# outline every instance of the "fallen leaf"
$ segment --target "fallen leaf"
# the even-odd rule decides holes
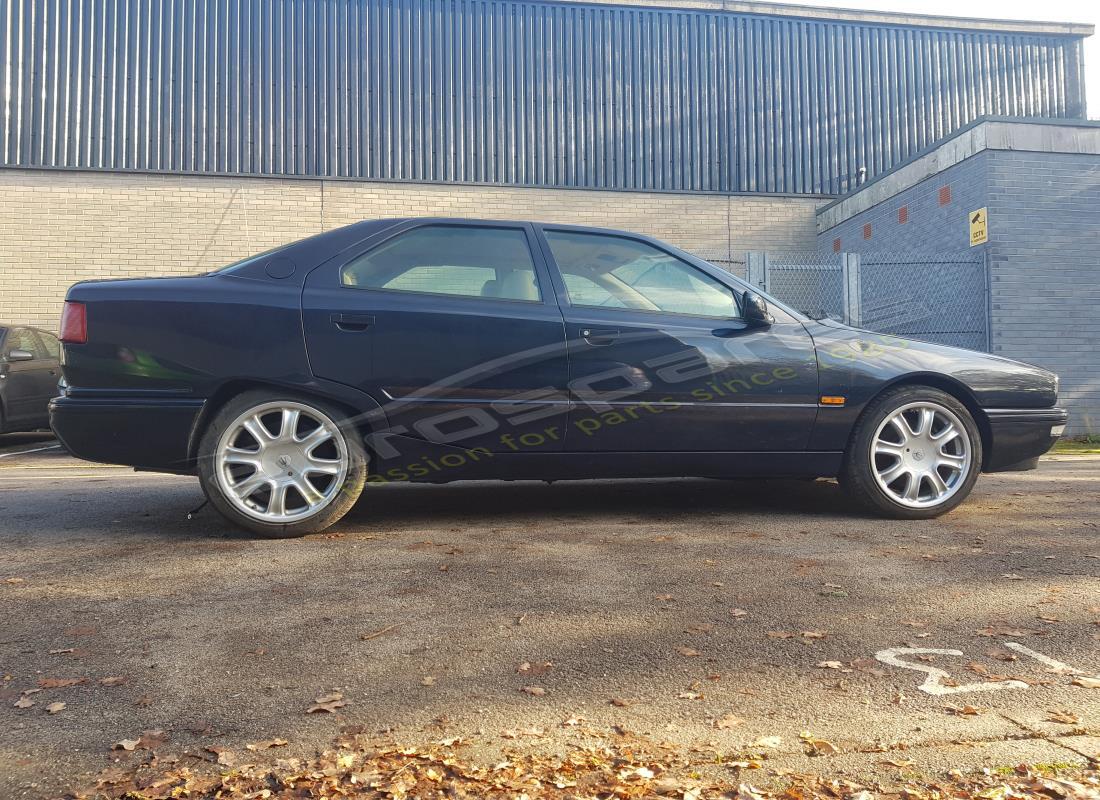
[[[139,740],[139,747],[148,750],[154,750],[165,743],[169,737],[166,731],[159,729],[151,729],[143,732]]]
[[[21,577],[10,577],[5,579],[5,583],[14,585],[15,584],[25,583],[25,579]]]
[[[714,720],[714,727],[720,730],[732,729],[744,723],[744,720],[730,713]]]
[[[682,656],[687,657],[696,657],[701,655],[700,652],[690,647],[682,646],[676,648],[677,652]]]
[[[48,651],[49,656],[50,655],[69,654],[74,652],[74,648],[65,648],[61,649],[56,649]]]
[[[842,669],[844,665],[842,662],[831,660],[827,661],[818,662],[816,666],[820,668],[833,669]]]
[[[341,693],[330,693],[316,698],[313,705],[308,708],[306,713],[336,713],[336,710],[347,705]]]
[[[62,702],[55,702],[45,706],[45,711],[51,715],[56,714],[63,710],[66,706],[66,703]]]
[[[782,738],[779,736],[765,736],[754,741],[751,746],[755,747],[778,748],[782,742]]]
[[[895,760],[884,760],[882,763],[899,768],[909,767],[913,765],[914,761],[911,759],[899,759]]]
[[[207,746],[202,749],[216,756],[216,763],[225,766],[231,766],[235,764],[236,758],[234,754],[229,750],[212,746]]]
[[[978,629],[974,632],[978,635],[987,637],[1000,636],[1021,636],[1034,635],[1040,632],[1035,630],[1002,626],[986,626],[988,627]]]
[[[88,679],[85,677],[77,678],[43,678],[38,681],[38,686],[43,689],[64,688],[87,683]]]
[[[1048,713],[1047,721],[1071,725],[1079,724],[1080,720],[1077,715],[1067,711],[1049,710]]]
[[[696,633],[702,633],[707,634],[713,631],[715,626],[713,624],[703,623],[692,623],[687,626],[687,632]]]
[[[120,676],[108,676],[110,677],[105,677],[99,680],[99,683],[104,686],[117,686],[125,683],[126,679]]]
[[[824,639],[827,635],[827,633],[823,631],[803,631],[799,634],[804,638],[809,639]]]
[[[633,703],[633,701],[621,698],[613,698],[609,701],[612,706],[625,708],[631,706]]]
[[[23,695],[14,703],[14,707],[22,709],[29,708],[35,705],[35,702],[25,695]]]
[[[672,594],[658,594],[656,597],[657,601],[668,602],[673,601],[674,597]]]
[[[117,742],[112,745],[112,750],[134,751],[140,742],[140,739],[124,739]]]
[[[524,686],[520,691],[529,695],[539,697],[546,695],[547,691],[546,689],[540,686]]]
[[[1009,573],[1001,575],[1001,577],[1008,580],[1024,580],[1023,576],[1013,573]]]
[[[747,616],[749,612],[747,610],[740,608],[734,608],[729,611],[730,616],[737,618]]]
[[[1085,688],[1096,689],[1100,688],[1100,678],[1082,676],[1078,676],[1072,681],[1072,685],[1079,686]]]
[[[362,641],[368,641],[379,637],[398,628],[401,626],[395,624],[364,634],[360,634],[359,639]]]
[[[435,685],[436,681],[435,677],[431,676],[425,676],[420,680],[421,685],[427,686],[431,686]]]
[[[948,713],[958,716],[976,716],[985,712],[985,709],[980,708],[970,705],[966,705],[962,707],[946,706],[945,709]]]
[[[542,675],[549,671],[553,668],[553,663],[548,661],[538,663],[524,662],[517,666],[516,673],[531,675]]]
[[[838,747],[827,740],[816,738],[807,732],[803,732],[800,737],[810,748],[810,755],[832,755],[840,752]]]
[[[246,749],[252,752],[285,746],[289,743],[287,740],[279,738],[276,738],[256,743],[246,744]]]

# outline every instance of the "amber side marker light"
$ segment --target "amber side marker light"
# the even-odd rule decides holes
[[[845,397],[841,396],[820,396],[820,405],[844,406],[845,402]]]
[[[70,344],[85,344],[87,340],[87,324],[86,307],[84,303],[69,301],[64,302],[60,328],[60,341]]]

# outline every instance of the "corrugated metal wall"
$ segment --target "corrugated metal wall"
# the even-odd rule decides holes
[[[3,165],[357,177],[375,179],[722,192],[838,193],[846,190],[862,167],[872,177],[979,115],[1080,116],[1084,107],[1079,38],[938,30],[716,13],[488,0],[0,0],[0,86],[4,87],[0,148]]]

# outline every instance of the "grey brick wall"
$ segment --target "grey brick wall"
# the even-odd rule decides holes
[[[1093,155],[1054,154],[999,151],[989,153],[990,235],[994,343],[996,352],[1048,367],[1062,375],[1063,395],[1073,414],[1070,431],[1079,434],[1100,432],[1100,157]]]
[[[981,207],[989,208],[989,243],[972,249],[987,254],[990,268],[992,348],[995,353],[1055,370],[1062,378],[1062,402],[1071,408],[1070,435],[1100,432],[1100,155],[985,150],[818,235],[819,249],[832,249],[838,237],[844,251],[865,253],[889,251],[947,252],[969,249],[968,212]],[[950,186],[951,201],[940,205],[940,189]],[[909,221],[900,224],[897,211],[905,205]],[[864,225],[871,224],[870,239],[864,238]]]
[[[818,236],[819,249],[831,250],[837,238],[841,240],[840,249],[845,252],[918,251],[947,252],[969,250],[968,212],[988,205],[988,158],[995,153],[984,151],[841,224]],[[949,187],[950,202],[940,205],[940,189]],[[898,213],[903,207],[907,209],[908,221],[900,223]],[[864,227],[871,224],[871,239],[864,238]]]

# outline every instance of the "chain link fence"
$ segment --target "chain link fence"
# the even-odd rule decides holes
[[[988,311],[988,285],[986,264],[983,253],[873,253],[861,255],[859,268],[862,305],[862,326],[871,330],[976,350],[988,351],[990,347]]]
[[[729,252],[699,252],[695,255],[728,270],[810,317],[833,319],[870,330],[982,351],[990,350],[987,268],[983,254],[968,252],[953,253],[893,252],[863,254],[808,251],[774,252],[748,252],[743,262],[731,259]]]

